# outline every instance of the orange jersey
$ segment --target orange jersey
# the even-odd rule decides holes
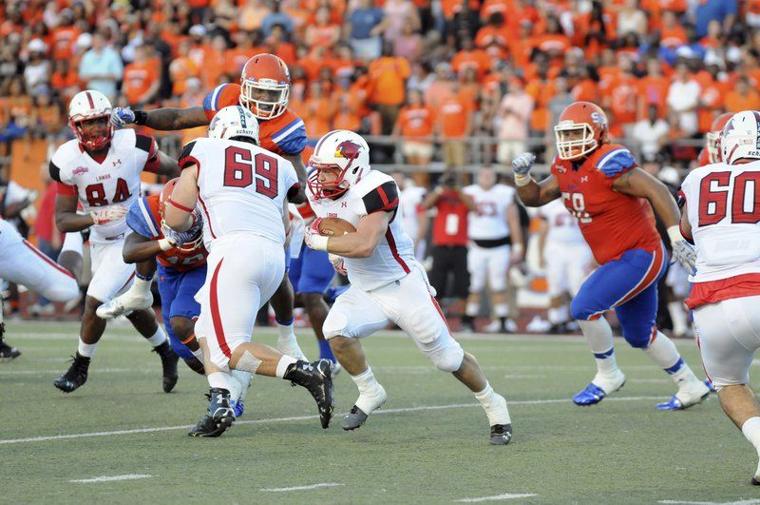
[[[578,220],[580,228],[598,263],[602,264],[618,258],[629,249],[641,249],[651,252],[660,246],[660,238],[656,230],[654,218],[650,205],[646,200],[621,193],[611,189],[617,178],[637,166],[633,156],[627,148],[617,144],[605,144],[579,163],[555,158],[550,171],[558,181],[564,205]]]
[[[284,155],[298,155],[304,150],[307,140],[305,126],[303,120],[287,109],[283,114],[268,120],[259,120],[259,140],[260,146],[277,154]],[[237,84],[221,84],[207,94],[203,101],[203,107],[210,122],[217,111],[228,106],[239,105],[241,87]]]
[[[159,240],[164,237],[161,227],[161,219],[159,209],[159,195],[154,195],[137,199],[130,207],[127,217],[127,224],[135,233],[148,239]],[[199,243],[198,247],[188,250],[174,248],[161,252],[156,255],[157,260],[162,266],[182,272],[194,269],[205,265],[208,253],[203,245]]]

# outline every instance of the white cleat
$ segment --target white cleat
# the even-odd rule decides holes
[[[112,319],[129,313],[136,310],[146,309],[152,307],[153,301],[153,294],[149,291],[140,297],[128,291],[122,295],[111,300],[98,307],[95,314],[102,319]]]
[[[656,408],[663,411],[678,410],[682,410],[701,403],[709,394],[712,390],[704,382],[697,380],[692,380],[680,386],[678,391],[668,401],[656,404]]]

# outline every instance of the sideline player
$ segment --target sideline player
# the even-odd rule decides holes
[[[625,377],[616,362],[611,328],[603,313],[614,308],[620,322],[625,340],[634,347],[641,349],[673,379],[679,389],[670,400],[656,405],[659,410],[683,409],[701,402],[709,393],[709,388],[697,378],[678,352],[672,341],[657,329],[655,323],[657,307],[657,281],[666,269],[667,254],[655,228],[652,208],[667,228],[675,258],[691,270],[694,251],[680,234],[678,225],[680,217],[676,202],[662,183],[638,167],[630,151],[621,145],[607,143],[608,122],[603,110],[591,102],[576,102],[566,107],[554,128],[558,154],[551,166],[551,174],[538,184],[529,174],[536,156],[525,152],[512,161],[519,197],[527,206],[540,206],[559,198],[576,218],[599,266],[584,282],[571,304],[571,313],[588,341],[596,361],[597,373],[591,382],[572,399],[578,405],[585,406],[595,404],[624,385]]]
[[[733,113],[727,112],[721,114],[714,119],[709,130],[705,135],[705,146],[700,152],[697,159],[697,167],[704,166],[710,164],[718,163],[722,161],[722,156],[720,142],[722,131],[728,121],[733,115]]]
[[[470,241],[467,260],[470,276],[469,295],[466,307],[466,316],[473,318],[477,316],[480,309],[480,295],[487,283],[492,295],[493,311],[494,319],[485,329],[486,332],[508,332],[510,326],[514,326],[514,322],[508,325],[509,308],[507,300],[507,276],[510,266],[522,262],[524,247],[518,212],[514,198],[515,190],[504,184],[497,184],[495,171],[489,167],[479,169],[476,183],[464,188],[463,193],[471,196],[477,209],[468,213],[468,233]]]
[[[151,137],[136,134],[134,130],[128,129],[115,132],[110,124],[111,104],[104,94],[93,90],[85,90],[75,95],[69,105],[69,123],[76,136],[56,150],[49,165],[50,177],[59,183],[56,201],[56,223],[59,230],[69,233],[91,228],[90,241],[93,277],[87,291],[77,352],[68,371],[53,382],[56,387],[68,394],[86,383],[90,363],[97,344],[105,329],[106,321],[96,315],[96,308],[129,286],[135,276],[135,266],[124,263],[121,251],[128,228],[125,217],[129,205],[139,197],[140,174],[143,170],[164,175],[177,175],[177,164],[158,149],[156,141]],[[177,357],[172,351],[165,334],[158,324],[151,308],[135,310],[127,316],[135,327],[149,342],[160,356],[163,370],[163,390],[170,393],[177,381]],[[151,279],[135,279],[145,289],[149,288]],[[83,207],[85,214],[77,214],[78,203]]]
[[[569,301],[575,296],[594,262],[591,251],[585,241],[576,219],[559,200],[554,200],[538,209],[537,216],[545,221],[545,227],[539,239],[542,258],[545,266],[550,304],[548,311],[548,319],[551,324],[550,333],[566,333],[572,329],[567,326],[570,320]]]
[[[23,238],[13,226],[5,220],[0,218],[0,279],[21,285],[52,301],[65,302],[79,298],[79,288],[77,280],[81,274],[82,262],[81,254],[68,246],[71,239],[67,236],[57,263]],[[21,355],[20,351],[4,342],[5,325],[3,319],[2,297],[0,295],[0,361],[13,359]],[[82,240],[78,236],[71,238]]]
[[[725,127],[720,141],[723,162],[706,165],[691,171],[683,183],[682,190],[686,200],[681,222],[682,231],[686,237],[692,237],[696,246],[696,273],[690,277],[692,290],[686,304],[693,310],[698,341],[705,370],[718,392],[721,408],[754,446],[760,458],[760,405],[749,384],[749,373],[755,353],[760,345],[760,226],[760,112],[746,111],[732,115]],[[760,485],[760,463],[751,479],[753,484]]]
[[[290,88],[290,75],[286,64],[274,54],[263,53],[251,57],[243,67],[239,84],[221,84],[207,94],[201,106],[182,109],[164,108],[145,111],[118,108],[114,109],[111,119],[115,126],[119,127],[132,123],[144,125],[157,130],[176,130],[208,125],[215,113],[225,107],[240,105],[248,109],[259,121],[259,146],[282,156],[293,164],[302,187],[306,185],[306,174],[300,156],[306,145],[307,139],[304,121],[287,108]],[[304,357],[295,336],[293,315],[294,297],[293,287],[286,274],[271,301],[275,313],[279,336],[277,348],[285,354]],[[295,200],[294,203],[301,203],[306,200]]]
[[[258,121],[245,107],[231,106],[220,110],[212,120],[209,130],[210,138],[199,138],[185,146],[178,162],[183,170],[166,208],[165,223],[178,231],[185,231],[193,226],[193,210],[199,202],[203,212],[203,238],[210,255],[207,259],[208,273],[205,284],[196,296],[202,307],[195,329],[203,354],[210,390],[209,412],[189,434],[196,436],[218,436],[232,424],[235,417],[230,405],[230,391],[233,386],[230,369],[285,379],[308,389],[317,403],[322,427],[328,428],[333,408],[333,391],[330,362],[325,359],[311,363],[281,353],[272,347],[251,341],[256,314],[279,286],[284,275],[286,232],[289,221],[287,206],[289,200],[303,200],[303,192],[291,162],[258,146]]]
[[[457,341],[452,338],[424,271],[414,258],[413,244],[396,217],[399,203],[397,186],[391,177],[370,167],[369,146],[359,134],[345,130],[333,130],[318,141],[310,163],[312,168],[307,195],[316,215],[321,218],[337,217],[348,221],[356,227],[356,232],[334,237],[319,236],[319,218],[307,229],[305,240],[312,249],[326,251],[332,254],[337,268],[345,268],[351,284],[349,289],[337,298],[325,321],[324,332],[338,360],[358,387],[359,397],[342,424],[344,431],[359,428],[373,411],[382,406],[386,399],[386,392],[378,382],[369,366],[359,339],[385,328],[391,320],[412,338],[417,346],[440,370],[451,373],[472,391],[485,410],[490,426],[490,443],[498,445],[508,444],[512,435],[512,426],[505,399],[493,390],[474,356],[465,352]]]

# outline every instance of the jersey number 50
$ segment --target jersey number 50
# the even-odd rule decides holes
[[[732,181],[730,172],[714,172],[703,178],[700,184],[698,223],[700,227],[717,224],[727,216],[728,210],[729,193],[731,193],[731,222],[754,224],[760,222],[760,172],[744,172],[736,176]]]
[[[574,193],[562,192],[563,204],[564,202],[566,208],[577,218],[580,223],[587,224],[592,221],[592,217],[585,207],[585,199],[583,193]]]
[[[256,175],[255,182],[255,191],[260,194],[272,199],[276,198],[278,191],[278,165],[276,159],[264,153],[258,153],[252,157],[251,151],[235,146],[229,146],[225,150],[224,186],[231,187],[246,188],[254,182],[254,166]]]

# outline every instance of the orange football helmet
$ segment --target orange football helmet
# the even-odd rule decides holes
[[[288,68],[282,59],[273,54],[263,53],[251,57],[244,66],[241,75],[241,83],[240,104],[249,109],[258,119],[265,120],[272,119],[279,116],[285,112],[287,108],[291,81]]]
[[[578,101],[567,106],[561,114],[557,124],[554,128],[558,158],[565,160],[576,160],[588,155],[607,141],[608,123],[606,115],[602,109],[594,103],[583,101]]]
[[[726,112],[716,117],[711,124],[710,131],[706,133],[706,147],[710,163],[717,163],[722,161],[720,141],[722,130],[734,114]]]
[[[162,189],[159,195],[159,209],[160,225],[162,229],[166,226],[164,218],[166,206],[179,180],[178,177],[168,181]],[[202,245],[203,238],[202,233],[198,233],[196,238],[189,242],[177,246],[177,249],[184,252],[189,252],[194,250]],[[198,219],[195,215],[193,219]]]

